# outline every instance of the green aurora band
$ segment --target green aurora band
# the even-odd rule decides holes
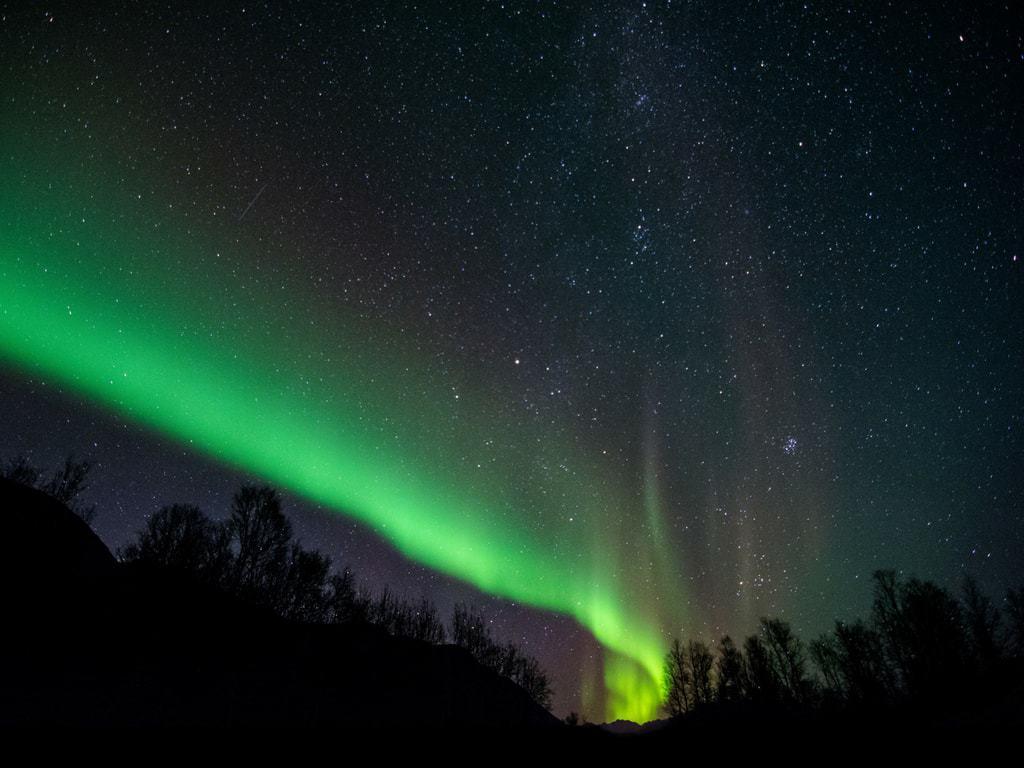
[[[683,593],[661,525],[661,504],[651,455],[635,473],[584,447],[568,431],[512,417],[510,400],[473,373],[441,371],[433,358],[395,332],[352,318],[307,287],[245,279],[247,263],[208,233],[190,232],[165,202],[141,200],[126,184],[77,159],[58,179],[52,159],[36,160],[7,146],[0,175],[0,362],[30,374],[51,377],[92,402],[226,464],[251,472],[366,524],[410,558],[498,596],[570,616],[589,630],[605,650],[603,681],[584,685],[584,711],[590,715],[646,721],[656,715],[663,696],[660,671],[668,636],[685,622]]]

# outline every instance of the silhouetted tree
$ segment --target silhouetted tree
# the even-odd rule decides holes
[[[784,699],[792,703],[802,704],[808,701],[812,688],[806,672],[806,653],[802,642],[796,637],[788,623],[778,618],[761,618],[761,636],[776,678],[779,684],[779,691]]]
[[[394,595],[389,586],[385,585],[377,599],[371,603],[369,617],[370,622],[380,627],[392,635],[402,637],[413,637],[415,630],[415,613],[411,605]]]
[[[328,619],[330,603],[328,580],[331,564],[330,559],[318,552],[307,550],[297,544],[293,544],[291,550],[284,579],[279,590],[277,611],[282,616],[291,620],[309,623],[323,623]]]
[[[676,637],[666,655],[664,675],[665,676],[664,687],[666,691],[666,707],[670,716],[676,716],[688,712],[693,708],[690,696],[692,684],[686,650],[682,643]]]
[[[1016,589],[1009,589],[1006,596],[1006,613],[1008,621],[1008,641],[1010,652],[1016,657],[1024,657],[1024,587]]]
[[[76,461],[73,456],[68,456],[62,466],[48,479],[44,479],[42,473],[30,463],[26,457],[18,456],[8,461],[0,472],[0,476],[42,491],[66,506],[90,526],[96,515],[95,505],[81,505],[78,498],[87,488],[87,477],[91,469],[91,464],[87,461]]]
[[[517,683],[531,696],[533,700],[545,709],[550,709],[553,690],[548,677],[538,661],[532,656],[524,655],[520,651],[513,674],[510,679]]]
[[[759,635],[752,635],[745,639],[743,648],[744,662],[743,690],[750,701],[761,704],[781,701],[782,684],[777,675],[768,650]]]
[[[277,602],[277,595],[287,571],[292,531],[290,522],[281,510],[280,497],[274,489],[267,487],[244,486],[235,494],[228,524],[236,551],[234,573],[234,582],[237,589],[251,598],[272,605]]]
[[[475,658],[486,666],[496,670],[499,662],[497,645],[491,638],[489,628],[485,619],[477,610],[469,606],[459,603],[454,606],[450,633],[452,644],[465,649]]]
[[[122,560],[146,562],[159,567],[189,572],[209,582],[220,583],[229,572],[231,567],[230,534],[225,524],[212,522],[199,508],[189,505],[174,505],[163,508],[149,518],[145,528],[139,532],[136,542],[123,549],[120,554]]]
[[[519,647],[511,643],[501,645],[492,639],[488,623],[476,609],[460,603],[454,607],[450,636],[453,644],[466,650],[483,665],[508,678],[522,687],[541,706],[548,708],[553,692],[548,677],[536,659],[523,653]]]
[[[437,645],[445,643],[447,634],[444,624],[439,617],[436,607],[432,602],[425,598],[421,598],[419,605],[413,611],[412,631],[410,636],[414,639]]]
[[[881,639],[889,662],[898,676],[898,682],[902,687],[909,662],[908,656],[909,648],[906,636],[908,632],[902,614],[900,599],[900,583],[895,572],[891,570],[880,570],[873,573],[874,585],[874,593],[871,616],[873,627]]]
[[[715,663],[716,671],[716,700],[725,703],[732,703],[740,700],[746,694],[743,687],[744,671],[744,661],[742,652],[738,649],[730,636],[726,635],[719,641],[718,656]]]
[[[892,570],[875,572],[875,596],[872,611],[872,623],[881,640],[890,664],[895,671],[897,683],[906,695],[921,702],[937,703],[942,695],[949,696],[950,691],[962,691],[969,673],[969,641],[965,632],[962,611],[956,600],[947,592],[933,583],[912,579],[901,581]]]
[[[39,470],[31,464],[26,456],[20,455],[7,461],[0,472],[0,476],[15,482],[31,487],[38,487],[40,476]]]
[[[370,604],[369,621],[383,628],[391,634],[435,644],[444,643],[447,635],[443,622],[439,618],[436,608],[433,603],[423,597],[416,606],[395,596],[386,585],[378,598]]]
[[[826,693],[841,696],[845,694],[845,686],[841,668],[840,653],[835,634],[827,633],[814,640],[809,645],[809,655],[822,676]]]
[[[354,574],[347,566],[340,574],[336,573],[329,576],[329,587],[327,617],[329,623],[350,624],[369,623],[370,615],[370,597],[357,591]]]
[[[675,639],[665,658],[665,685],[667,693],[667,709],[672,716],[694,710],[711,702],[713,697],[714,687],[713,681],[714,657],[709,647],[701,641],[692,639],[684,644]]]
[[[1001,618],[1000,613],[992,604],[991,600],[981,592],[974,577],[967,575],[963,583],[962,599],[964,620],[970,637],[972,651],[981,671],[992,669],[1003,656],[1003,644],[999,634]]]
[[[710,649],[704,642],[697,640],[690,640],[687,646],[693,689],[693,702],[695,708],[710,703],[713,693],[713,684],[712,673],[714,666],[714,657]]]
[[[69,505],[87,488],[86,480],[92,465],[86,461],[77,461],[70,455],[65,460],[64,464],[53,475],[43,488],[48,493],[60,502]]]
[[[823,636],[811,644],[810,652],[829,689],[846,703],[861,706],[879,704],[892,697],[894,687],[893,674],[887,662],[880,635],[859,620],[851,623],[837,622],[833,633]]]

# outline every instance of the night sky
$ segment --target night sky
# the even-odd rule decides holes
[[[159,506],[188,501],[221,518],[242,482],[267,482],[283,490],[299,537],[372,585],[433,599],[446,615],[456,601],[474,602],[493,618],[495,635],[522,643],[553,675],[556,715],[576,709],[591,718],[652,716],[652,677],[671,638],[745,636],[763,614],[785,617],[805,639],[868,610],[872,570],[893,567],[955,589],[967,572],[995,597],[1024,581],[1022,261],[1024,254],[1024,15],[1018,3],[464,3],[457,13],[438,4],[310,3],[4,4],[0,23],[0,459],[22,454],[49,468],[69,452],[95,462],[88,499],[99,508],[94,527],[111,548],[125,544]]]

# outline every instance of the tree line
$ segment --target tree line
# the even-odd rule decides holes
[[[391,635],[438,645],[449,643],[467,650],[479,663],[522,687],[539,705],[549,709],[553,692],[549,678],[536,659],[514,642],[501,643],[492,636],[489,621],[474,607],[457,603],[448,627],[430,599],[406,600],[385,586],[376,594],[358,581],[350,568],[335,569],[330,558],[297,542],[278,491],[268,486],[248,485],[235,492],[227,519],[213,520],[195,505],[183,504],[165,506],[149,517],[134,541],[117,551],[118,561],[141,564],[178,573],[268,609],[285,620],[317,624],[374,625]],[[43,490],[91,523],[95,509],[78,504],[77,498],[85,488],[90,465],[70,458],[51,477],[37,471],[26,458],[16,458],[0,468],[0,476]]]
[[[959,597],[930,581],[904,577],[889,569],[873,573],[873,598],[869,618],[835,622],[834,629],[805,644],[787,622],[778,618],[761,618],[756,632],[738,644],[728,634],[711,645],[699,639],[674,640],[664,658],[665,709],[673,716],[714,709],[759,708],[873,713],[908,706],[923,711],[966,711],[987,705],[1012,686],[1024,684],[1024,587],[1009,590],[998,609],[971,578],[965,578]],[[269,609],[283,619],[305,623],[374,625],[392,635],[437,645],[450,643],[466,650],[481,664],[521,686],[536,702],[549,709],[553,692],[548,677],[535,658],[513,642],[502,643],[491,636],[490,623],[475,607],[457,604],[447,625],[430,600],[407,601],[385,586],[377,594],[358,582],[351,568],[335,569],[330,558],[297,542],[277,491],[269,486],[244,486],[233,495],[228,519],[215,521],[194,505],[176,504],[164,507],[149,517],[134,541],[117,552],[118,559],[178,572]],[[20,457],[0,466],[0,476],[43,490],[90,523],[96,508],[78,503],[91,465],[71,458],[48,476]]]
[[[52,473],[48,475],[37,468],[24,456],[19,456],[9,460],[0,467],[0,477],[40,490],[66,506],[90,526],[96,515],[96,506],[82,504],[78,498],[88,487],[87,478],[92,466],[90,462],[77,460],[72,456],[68,456],[60,467]]]
[[[667,713],[674,716],[700,711],[742,706],[870,713],[911,705],[917,711],[963,712],[989,704],[1024,674],[1024,588],[1009,590],[1002,611],[967,577],[959,598],[932,582],[902,577],[890,569],[873,573],[873,602],[868,620],[837,621],[833,629],[805,645],[785,620],[762,617],[757,632],[738,645],[728,634],[712,646],[700,640],[674,641],[664,660]]]
[[[294,539],[291,523],[283,511],[279,492],[267,486],[244,486],[233,496],[229,518],[215,522],[195,506],[178,504],[164,507],[150,517],[135,541],[118,552],[120,561],[148,563],[161,568],[183,571],[255,604],[265,606],[284,619],[308,623],[375,625],[392,635],[438,645],[449,642],[468,651],[480,663],[521,686],[541,706],[549,708],[552,694],[550,681],[538,662],[515,643],[499,643],[492,637],[489,623],[475,608],[456,604],[449,629],[443,622],[434,604],[426,598],[408,602],[386,586],[376,594],[358,583],[350,567],[334,571],[330,557],[306,548]]]

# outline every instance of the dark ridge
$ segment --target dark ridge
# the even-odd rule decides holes
[[[0,664],[4,693],[0,700],[0,724],[24,726],[242,727],[387,728],[401,727],[551,730],[561,724],[518,686],[479,664],[466,650],[395,637],[369,625],[317,625],[288,622],[182,573],[163,571],[138,563],[121,565],[86,524],[63,505],[37,490],[0,478],[0,595],[5,615]]]

